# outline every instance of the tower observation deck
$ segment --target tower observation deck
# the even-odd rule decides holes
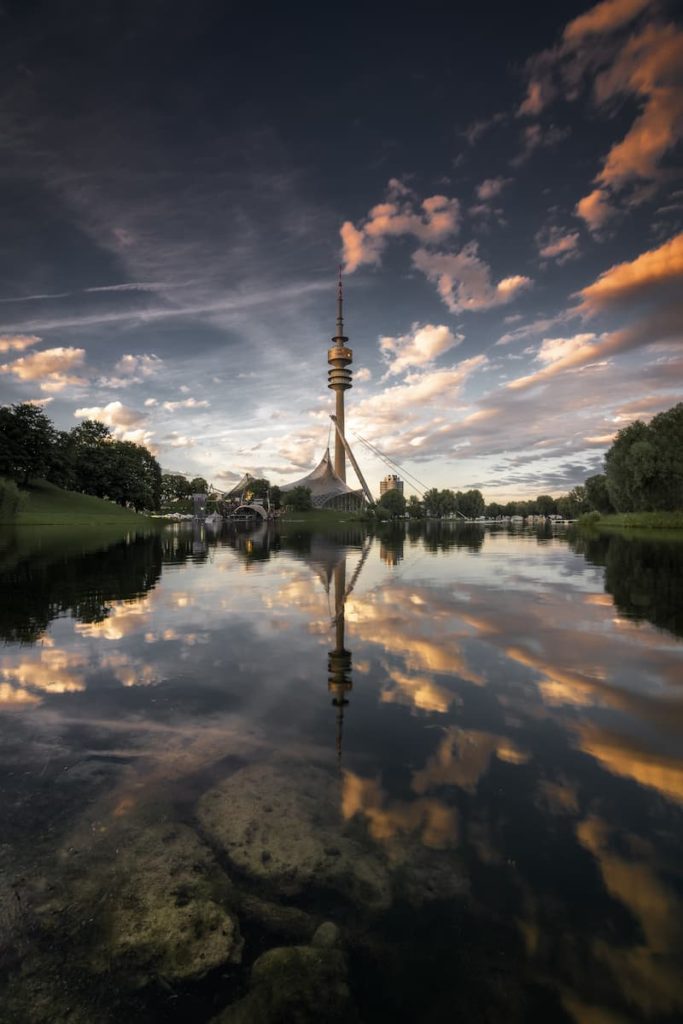
[[[340,266],[337,296],[337,309],[336,334],[332,339],[333,345],[328,351],[328,387],[336,393],[336,421],[339,428],[335,437],[335,451],[334,470],[342,481],[346,481],[346,454],[342,439],[345,435],[345,423],[344,392],[352,387],[352,371],[348,368],[352,362],[352,350],[347,346],[348,338],[344,335],[343,314],[343,297],[341,268]]]

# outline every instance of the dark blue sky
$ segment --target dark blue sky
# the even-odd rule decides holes
[[[328,434],[325,349],[333,331],[335,265],[345,259],[347,324],[357,381],[348,396],[348,428],[370,438],[431,485],[481,486],[489,496],[560,492],[598,467],[611,435],[628,420],[669,407],[681,393],[680,310],[676,304],[683,271],[681,154],[683,37],[671,4],[632,0],[554,5],[423,5],[409,17],[390,5],[356,5],[320,10],[218,3],[3,3],[0,9],[0,265],[0,401],[40,400],[60,428],[95,415],[120,434],[154,445],[165,468],[202,472],[219,483],[248,470],[284,480],[312,466],[324,449]],[[375,484],[386,467],[364,457],[360,461]]]

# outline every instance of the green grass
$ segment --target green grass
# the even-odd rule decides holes
[[[63,490],[45,481],[35,479],[28,488],[22,489],[24,501],[11,525],[18,526],[62,526],[77,527],[114,526],[148,526],[153,521],[130,510],[124,509],[111,502],[83,494]]]
[[[677,511],[675,512],[643,512],[625,513],[601,516],[599,520],[593,524],[600,529],[611,529],[616,528],[625,529],[664,530],[683,530],[683,512]]]
[[[280,522],[284,524],[295,524],[319,527],[330,525],[334,526],[340,523],[355,523],[364,521],[363,513],[359,512],[349,512],[330,510],[315,509],[308,511],[292,511],[281,517]]]

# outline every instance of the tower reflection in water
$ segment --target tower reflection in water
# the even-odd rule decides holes
[[[334,564],[331,575],[334,586],[334,614],[332,618],[334,629],[335,648],[328,652],[328,691],[332,696],[332,706],[336,708],[336,749],[338,762],[341,767],[344,717],[344,709],[349,703],[347,695],[352,689],[352,655],[345,645],[345,603],[356,584],[371,548],[372,541],[370,538],[363,547],[359,561],[348,586],[346,584],[346,549],[340,549],[338,561]]]

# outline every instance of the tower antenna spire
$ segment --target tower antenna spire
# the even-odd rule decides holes
[[[337,338],[344,338],[343,319],[343,293],[342,270],[342,264],[339,264],[338,271],[337,307],[336,334]]]

